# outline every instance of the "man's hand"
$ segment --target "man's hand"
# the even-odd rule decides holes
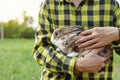
[[[83,37],[75,42],[78,47],[87,49],[91,49],[100,47],[110,44],[110,43],[119,39],[119,32],[117,28],[115,27],[95,27],[95,28],[84,31],[81,33],[79,34],[83,36]]]
[[[98,53],[102,51],[100,50],[103,50],[103,48],[97,48],[99,49],[94,49],[90,51],[92,52],[89,52],[86,56],[82,58],[78,58],[76,61],[75,65],[74,69],[75,67],[75,71],[85,72],[96,73],[101,70],[101,67],[102,69],[105,65],[105,63],[104,63],[107,58],[99,56]]]

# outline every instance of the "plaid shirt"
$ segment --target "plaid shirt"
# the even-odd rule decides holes
[[[56,51],[56,47],[50,42],[50,38],[53,31],[57,28],[63,26],[69,26],[80,25],[84,27],[84,29],[89,29],[95,27],[114,26],[120,27],[120,12],[119,7],[117,1],[113,0],[83,0],[77,9],[74,4],[73,5],[72,0],[44,0],[41,6],[40,12],[39,15],[39,26],[36,32],[36,37],[35,44],[33,52],[35,58],[40,65],[44,65],[45,67],[43,73],[42,71],[42,75],[41,79],[46,80],[112,80],[113,78],[113,57],[111,57],[112,62],[110,64],[106,64],[105,68],[101,69],[104,71],[104,74],[95,74],[84,72],[80,72],[78,75],[74,74],[74,66],[76,59],[76,57],[71,58],[66,56],[61,53]]]

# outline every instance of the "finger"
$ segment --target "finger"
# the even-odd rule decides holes
[[[98,54],[94,54],[99,58],[100,58],[100,62],[102,62],[102,63],[101,67],[102,66],[106,65],[103,63],[108,59],[105,57],[99,56]]]
[[[93,49],[98,48],[103,46],[104,45],[100,46],[102,44],[99,42],[94,44],[91,45],[91,46],[84,48],[87,49]]]
[[[91,29],[84,31],[79,34],[81,35],[85,35],[83,36],[91,34],[93,30]]]
[[[95,74],[99,73],[99,71],[93,70],[87,72]]]
[[[99,41],[96,39],[92,39],[90,40],[80,44],[79,45],[79,46],[77,47],[82,48],[88,47],[97,42]]]
[[[102,68],[105,67],[105,63],[104,62],[101,66]]]
[[[94,36],[92,35],[87,35],[89,36],[84,36],[75,42],[76,44],[85,42],[94,38]]]
[[[98,71],[91,71],[90,73],[96,74],[100,72]]]
[[[91,67],[93,68],[88,68],[84,69],[84,71],[93,73],[97,73],[103,68],[99,67]]]
[[[104,48],[105,47],[99,47],[101,48],[92,49],[90,53],[90,54],[87,55],[96,55],[96,57],[102,57],[97,54],[102,51]]]

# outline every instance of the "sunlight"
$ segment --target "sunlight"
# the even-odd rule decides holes
[[[33,17],[35,18],[33,19],[37,19],[38,15],[37,17],[38,13],[40,4],[42,0],[0,0],[0,22],[6,22],[11,19],[14,19],[19,18],[20,21],[22,14],[23,11],[26,11],[28,15],[32,16]]]
[[[43,1],[41,0],[0,0],[0,22],[6,22],[11,19],[16,19],[17,17],[20,22],[22,20],[21,15],[22,17],[22,12],[25,11],[26,11],[28,15],[32,16],[35,22],[33,23],[36,24],[37,24],[38,16],[39,9],[40,7],[40,3]],[[120,4],[120,0],[116,0],[119,2]]]

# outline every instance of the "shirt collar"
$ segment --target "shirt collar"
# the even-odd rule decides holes
[[[69,2],[72,2],[73,0],[65,0],[65,1]],[[58,1],[63,2],[64,0],[60,0]],[[87,0],[82,0],[85,1],[89,1]]]

